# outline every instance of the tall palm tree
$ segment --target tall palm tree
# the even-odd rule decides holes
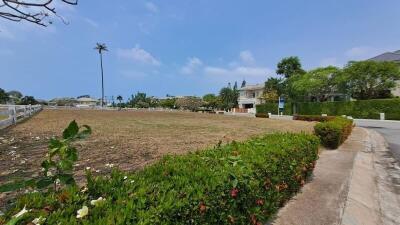
[[[119,108],[121,108],[121,106],[123,98],[120,94],[119,96],[118,94],[117,99],[119,102]]]
[[[104,104],[104,81],[103,68],[103,64],[102,55],[103,51],[108,51],[107,46],[103,43],[104,44],[98,43],[96,43],[96,47],[94,49],[98,51],[100,56],[101,70],[102,87],[102,95],[101,104],[102,108]]]

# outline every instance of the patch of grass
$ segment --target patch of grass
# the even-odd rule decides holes
[[[5,130],[0,130],[0,135],[6,142],[0,146],[0,184],[8,181],[10,177],[16,169],[26,177],[40,171],[40,162],[47,151],[48,139],[55,135],[59,135],[72,119],[82,124],[88,124],[94,131],[90,138],[81,142],[80,159],[74,168],[78,183],[84,180],[84,169],[87,165],[105,174],[111,170],[104,165],[111,162],[125,172],[143,168],[147,164],[152,163],[167,154],[185,154],[189,152],[214,146],[220,141],[224,143],[243,140],[262,134],[276,132],[302,132],[313,133],[313,124],[301,121],[267,120],[261,120],[257,118],[238,117],[197,113],[179,112],[120,111],[70,110],[44,110],[23,123]],[[20,157],[13,160],[14,155],[9,153],[12,149]],[[0,196],[0,205],[5,205]],[[24,157],[26,162],[21,164]]]

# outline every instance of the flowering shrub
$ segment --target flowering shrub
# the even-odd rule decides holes
[[[319,123],[314,126],[314,131],[315,133],[321,140],[322,145],[328,148],[336,149],[337,148],[346,140],[351,133],[354,125],[352,120],[341,117],[337,117],[333,120],[331,120],[327,122]]]
[[[313,135],[301,134],[278,133],[263,136],[240,143],[236,142],[206,150],[177,156],[165,156],[160,161],[137,172],[126,174],[114,169],[110,176],[94,176],[87,170],[87,186],[79,190],[75,185],[58,192],[50,191],[46,193],[34,193],[25,195],[19,198],[15,205],[3,215],[3,221],[8,221],[25,206],[29,212],[25,213],[21,222],[29,222],[37,218],[45,218],[44,224],[179,224],[251,224],[258,225],[270,218],[285,202],[299,190],[314,168],[318,155],[319,139]]]

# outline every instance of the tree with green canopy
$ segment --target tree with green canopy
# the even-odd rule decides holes
[[[305,72],[302,68],[302,66],[300,60],[297,56],[290,56],[292,57],[287,57],[282,59],[277,65],[277,67],[276,74],[281,75],[282,75],[286,78],[290,78],[292,76],[296,74],[304,74]]]
[[[338,78],[337,78],[339,85],[343,91],[347,91],[353,98],[358,99],[369,99],[386,98],[391,97],[391,90],[396,87],[396,82],[400,80],[400,66],[393,62],[360,61],[358,62],[349,62],[344,68],[342,72]]]

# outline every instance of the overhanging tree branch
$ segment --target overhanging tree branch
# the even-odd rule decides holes
[[[48,18],[52,15],[58,16],[65,23],[67,22],[61,17],[57,14],[56,9],[51,3],[58,2],[69,5],[77,5],[79,0],[16,0],[0,0],[0,18],[6,19],[14,22],[18,22],[25,21],[36,24],[42,26],[46,26],[53,22]]]

